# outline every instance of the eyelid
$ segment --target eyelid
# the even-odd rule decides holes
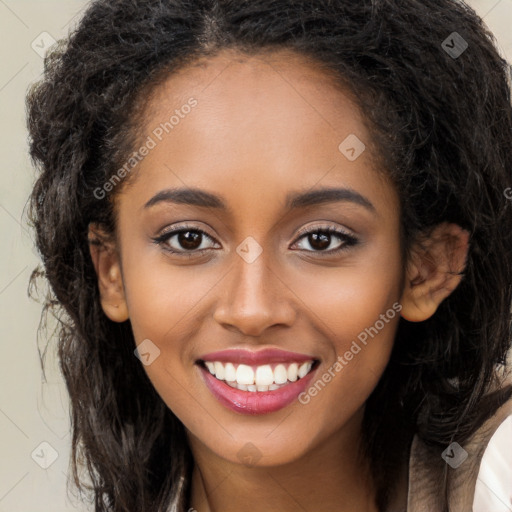
[[[187,222],[180,223],[174,224],[172,226],[164,228],[157,237],[165,236],[171,234],[175,234],[184,231],[188,230],[192,231],[196,231],[206,235],[213,239],[215,238],[211,235],[204,229],[195,224],[191,224]]]
[[[356,238],[355,234],[349,230],[338,225],[329,224],[325,223],[327,224],[313,225],[314,226],[309,225],[300,229],[297,234],[297,239],[306,234],[314,233],[320,231],[326,231],[334,233],[339,233],[352,238]]]

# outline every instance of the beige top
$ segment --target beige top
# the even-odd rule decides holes
[[[400,485],[397,497],[387,512],[445,512],[442,508],[442,495],[448,496],[449,512],[472,512],[476,484],[482,458],[488,444],[494,433],[506,418],[512,414],[512,398],[499,408],[497,412],[482,425],[462,448],[468,453],[467,458],[462,462],[461,454],[465,454],[457,447],[453,450],[448,450],[448,455],[455,460],[451,465],[446,462],[439,450],[428,447],[415,436],[413,440],[409,459],[408,480],[404,478]],[[455,457],[461,457],[458,461]]]

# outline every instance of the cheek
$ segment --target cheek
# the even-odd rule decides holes
[[[315,406],[323,418],[318,418],[319,424],[339,418],[340,410],[353,412],[363,404],[379,380],[389,360],[400,316],[400,286],[402,271],[400,255],[396,247],[388,247],[386,251],[381,244],[380,250],[366,254],[364,258],[354,258],[353,263],[347,261],[347,266],[336,270],[323,268],[314,272],[303,274],[295,293],[303,297],[308,310],[314,312],[309,317],[324,339],[329,340],[330,349],[327,360],[316,377],[304,402],[316,402]],[[341,409],[333,409],[328,406],[335,402]]]
[[[190,407],[193,402],[200,404],[206,391],[199,385],[200,380],[192,377],[191,372],[198,372],[193,363],[198,351],[197,334],[207,315],[204,306],[219,283],[219,273],[208,268],[208,266],[172,266],[165,255],[133,250],[129,250],[123,253],[123,275],[125,291],[132,330],[137,344],[149,338],[158,348],[158,355],[151,364],[143,366],[155,389],[165,403],[184,424],[197,420],[197,410],[205,406]]]
[[[156,391],[165,403],[184,424],[199,420],[196,413],[190,417],[191,403],[199,399],[200,389],[194,389],[198,379],[191,379],[190,371],[194,370],[191,360],[191,355],[194,326],[198,326],[197,306],[208,289],[208,282],[189,276],[187,271],[172,271],[167,265],[160,263],[145,264],[140,259],[138,266],[130,271],[125,272],[125,286],[131,325],[137,345],[148,338],[158,347],[157,356],[149,365],[144,365],[144,369]]]
[[[217,273],[191,266],[173,266],[166,260],[165,255],[160,254],[131,262],[130,257],[126,258],[124,277],[126,290],[126,294],[130,319],[136,340],[147,338],[159,340],[162,344],[174,339],[180,339],[186,329],[197,326],[199,321],[198,312],[202,303],[212,291],[219,280]]]
[[[297,407],[302,408],[307,416],[311,431],[322,432],[322,436],[329,436],[343,425],[361,409],[376,386],[389,361],[400,316],[398,298],[398,288],[384,280],[372,282],[366,273],[366,279],[360,280],[352,273],[350,278],[344,278],[343,282],[333,281],[320,292],[310,288],[308,304],[313,308],[317,305],[323,304],[318,315],[321,319],[316,325],[318,331],[322,331],[322,337],[328,340],[330,347],[328,360],[320,366],[313,380],[305,393],[300,397]]]
[[[338,354],[347,351],[350,342],[378,322],[378,327],[387,343],[392,345],[394,333],[388,329],[389,325],[397,322],[399,314],[391,307],[400,300],[400,285],[403,271],[398,247],[381,244],[374,244],[375,249],[361,251],[361,256],[357,253],[347,258],[344,265],[336,268],[305,266],[297,271],[297,275],[289,278],[294,281],[294,291],[312,313],[311,319],[317,318],[316,325],[324,334],[326,338],[332,340]],[[384,320],[379,319],[388,311],[390,312]]]

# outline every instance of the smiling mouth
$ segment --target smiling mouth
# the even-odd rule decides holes
[[[218,380],[223,382],[231,387],[239,390],[257,393],[262,392],[274,391],[284,387],[303,378],[318,366],[318,360],[312,359],[304,362],[278,363],[259,365],[255,365],[235,364],[230,362],[212,361],[198,361],[199,365],[206,369]]]

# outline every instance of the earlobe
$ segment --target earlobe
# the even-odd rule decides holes
[[[116,322],[124,322],[129,318],[118,251],[116,245],[101,226],[91,223],[88,232],[89,247],[92,260],[98,280],[98,284],[102,308],[108,318]]]
[[[402,307],[401,314],[404,319],[414,322],[424,321],[433,315],[441,303],[445,299],[457,288],[463,277],[469,245],[469,233],[456,224],[442,223],[433,230],[428,237],[424,237],[416,243],[411,252],[411,256],[407,266],[405,284],[401,300]]]

